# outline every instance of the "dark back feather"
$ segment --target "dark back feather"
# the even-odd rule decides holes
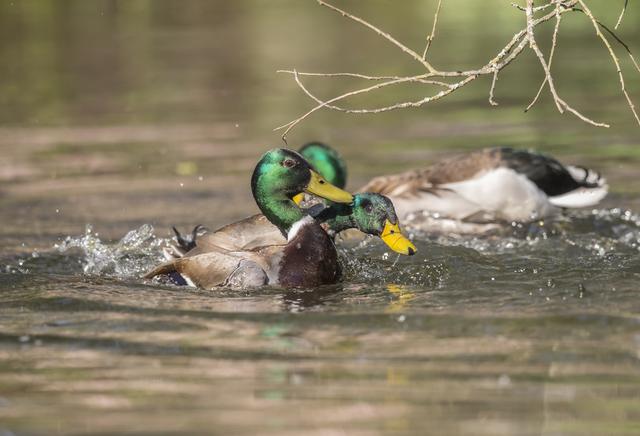
[[[509,148],[499,148],[502,165],[524,175],[534,183],[540,189],[549,196],[554,196],[561,195],[582,187],[593,188],[598,186],[597,183],[590,183],[586,180],[577,180],[573,177],[565,166],[553,158],[540,154],[523,150],[516,150]],[[588,175],[588,170],[585,170],[585,174]]]

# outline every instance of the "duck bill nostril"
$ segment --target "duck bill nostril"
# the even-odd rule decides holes
[[[393,224],[388,220],[386,220],[384,228],[380,238],[395,252],[406,255],[411,255],[415,254],[417,250],[412,242],[402,234],[397,223]]]

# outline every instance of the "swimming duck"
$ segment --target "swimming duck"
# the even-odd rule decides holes
[[[377,192],[388,196],[393,202],[401,220],[416,212],[427,211],[440,217],[475,223],[487,223],[505,221],[525,222],[556,215],[564,208],[575,208],[595,205],[607,195],[608,186],[599,173],[577,166],[565,166],[552,157],[533,152],[508,148],[490,148],[445,160],[422,169],[412,170],[399,174],[376,177],[358,191]]]
[[[352,204],[333,203],[329,206],[317,205],[307,210],[331,237],[345,230],[355,228],[364,233],[380,237],[394,252],[406,255],[413,255],[416,251],[416,247],[402,234],[393,204],[387,197],[374,193],[362,193],[354,195]],[[250,250],[261,246],[286,244],[287,240],[277,227],[262,214],[258,214],[225,226],[213,232],[199,233],[201,226],[195,227],[190,238],[185,238],[175,229],[178,245],[170,247],[165,253],[168,258],[176,258],[184,256],[204,253],[221,248],[227,250]]]
[[[301,192],[307,192],[337,203],[353,203],[352,195],[332,185],[314,171],[302,156],[296,152],[284,149],[275,149],[266,153],[256,165],[251,180],[252,193],[257,204],[267,220],[276,226],[281,233],[286,236],[286,245],[269,245],[243,250],[229,250],[218,248],[203,253],[189,252],[184,257],[167,262],[157,267],[143,277],[150,278],[160,275],[177,273],[196,286],[208,289],[221,285],[233,287],[254,287],[268,284],[286,287],[311,287],[336,282],[341,274],[335,247],[331,239],[314,218],[307,214],[294,203],[292,197]]]

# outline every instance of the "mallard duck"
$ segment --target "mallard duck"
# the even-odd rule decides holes
[[[313,168],[329,182],[338,187],[344,189],[347,181],[347,169],[344,160],[336,150],[325,144],[320,142],[315,141],[304,144],[299,150],[299,153],[311,164]]]
[[[316,221],[293,202],[292,197],[301,192],[307,192],[337,203],[350,203],[354,200],[351,194],[330,184],[314,171],[302,156],[296,152],[284,149],[275,149],[266,153],[256,165],[251,180],[252,193],[258,206],[268,221],[275,225],[282,234],[286,235],[287,243],[283,245],[270,245],[242,250],[229,250],[218,248],[205,253],[191,252],[184,257],[162,264],[146,274],[145,279],[159,275],[177,273],[196,286],[209,289],[222,285],[233,287],[254,287],[268,284],[286,287],[310,287],[337,282],[340,272],[336,250],[332,240]]]
[[[398,219],[392,202],[385,196],[373,193],[361,193],[354,195],[353,204],[333,203],[327,207],[319,205],[307,210],[332,237],[345,230],[355,228],[364,233],[380,237],[394,252],[406,255],[413,255],[417,249],[401,232]],[[258,214],[225,226],[213,232],[199,233],[201,226],[195,227],[190,238],[185,238],[175,229],[178,245],[170,247],[166,252],[167,258],[177,258],[187,255],[201,254],[215,249],[236,250],[248,250],[267,245],[277,245],[286,244],[287,240],[277,226],[273,224],[262,214]]]
[[[597,172],[577,166],[565,166],[553,158],[535,152],[505,148],[490,148],[445,160],[427,167],[399,174],[376,177],[358,191],[376,192],[386,195],[392,200],[400,218],[404,220],[413,213],[427,211],[437,216],[468,222],[485,223],[505,221],[526,222],[558,214],[564,208],[575,208],[595,205],[607,195],[608,187],[605,180]]]

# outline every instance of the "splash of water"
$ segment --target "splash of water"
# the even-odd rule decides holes
[[[94,232],[91,225],[87,225],[84,236],[74,237],[69,236],[61,243],[54,247],[61,253],[66,253],[71,250],[80,249],[83,255],[81,262],[84,273],[90,275],[99,275],[114,276],[118,278],[130,278],[139,277],[162,259],[160,248],[166,244],[166,239],[159,238],[155,235],[153,226],[144,224],[138,228],[130,231],[120,240],[114,244],[108,244],[99,239],[99,234]]]

